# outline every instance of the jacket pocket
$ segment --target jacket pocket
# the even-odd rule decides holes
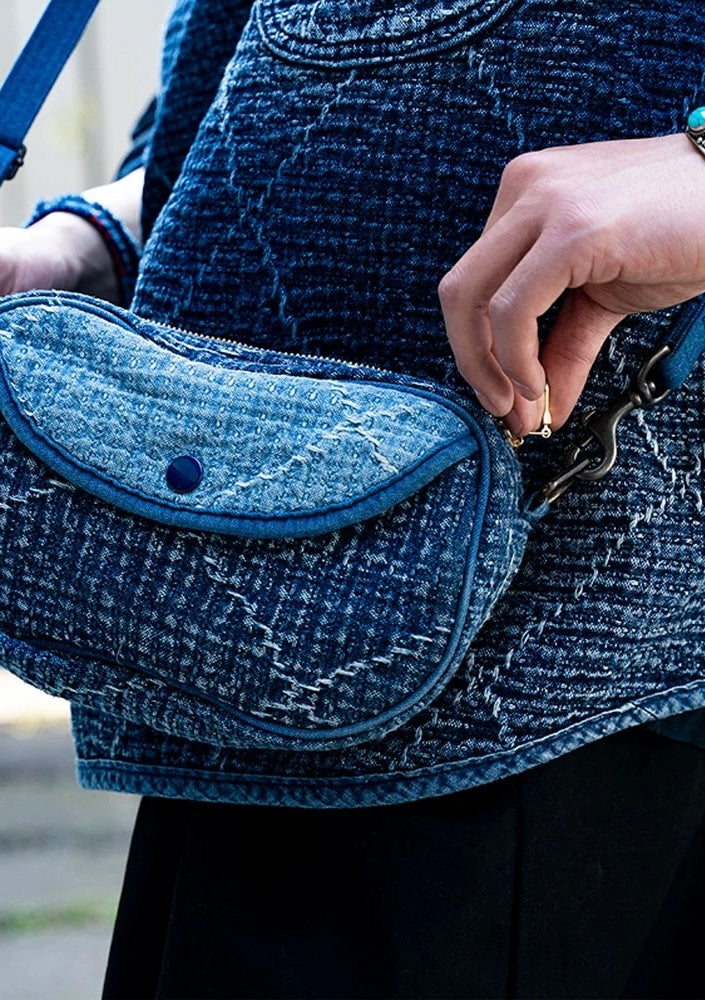
[[[446,0],[440,3],[429,0],[407,0],[401,3],[387,0],[256,0],[253,13],[263,40],[274,54],[296,62],[341,69],[372,64],[394,63],[404,59],[424,57],[459,46],[485,30],[509,10],[519,4],[520,0]]]

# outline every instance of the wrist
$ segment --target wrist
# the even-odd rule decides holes
[[[42,227],[63,249],[65,259],[66,283],[73,290],[126,305],[131,301],[137,274],[140,254],[137,242],[127,226],[103,205],[88,200],[81,194],[68,194],[55,199],[38,203],[26,225],[32,227]]]
[[[74,214],[56,210],[25,227],[27,235],[34,238],[34,244],[43,259],[51,261],[49,286],[83,293],[117,303],[122,297],[110,255],[99,233],[86,221]],[[31,287],[31,279],[26,284]],[[37,258],[32,257],[30,264]]]

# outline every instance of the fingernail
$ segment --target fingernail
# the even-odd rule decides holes
[[[544,391],[543,386],[538,390],[518,381],[512,380],[512,383],[522,396],[528,400],[533,401],[541,397]]]
[[[514,436],[521,436],[521,422],[514,409],[501,418],[504,425]]]
[[[496,417],[501,417],[506,407],[499,406],[488,397],[475,389],[475,394],[477,399],[480,404],[487,412]]]

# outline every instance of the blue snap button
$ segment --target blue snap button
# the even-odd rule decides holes
[[[185,493],[193,491],[199,484],[203,475],[203,470],[199,461],[191,455],[184,455],[173,460],[168,467],[166,474],[166,479],[170,488],[176,492]]]

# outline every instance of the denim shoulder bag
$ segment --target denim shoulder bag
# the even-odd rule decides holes
[[[447,683],[519,566],[530,525],[575,481],[599,479],[615,462],[617,425],[625,413],[655,404],[683,382],[705,345],[705,307],[700,300],[686,305],[670,335],[614,406],[585,420],[585,439],[568,452],[565,469],[534,500],[523,500],[519,465],[504,435],[477,405],[432,382],[331,359],[284,354],[167,327],[82,295],[43,291],[7,297],[0,304],[0,663],[51,693],[192,739],[268,749],[323,750],[353,745],[389,733],[430,703]],[[0,177],[12,177],[24,157],[23,135],[97,2],[53,0],[0,95],[6,121],[0,123]]]

